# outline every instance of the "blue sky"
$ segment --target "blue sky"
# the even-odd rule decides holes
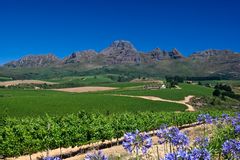
[[[131,41],[138,50],[145,51],[151,50],[157,47],[167,50],[176,48],[185,55],[189,55],[193,52],[210,48],[219,49],[229,49],[240,52],[240,45],[239,41],[240,35],[240,1],[236,0],[120,0],[23,0],[0,0],[0,64],[19,58],[27,54],[43,54],[51,52],[61,57],[71,54],[71,52],[79,50],[92,49],[99,51],[108,46],[114,40],[122,39]]]

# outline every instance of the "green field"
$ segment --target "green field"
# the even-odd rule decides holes
[[[5,77],[1,77],[0,75],[0,82],[3,81],[11,81],[12,79],[13,78]]]
[[[139,88],[128,90],[124,90],[108,91],[108,93],[119,94],[129,95],[146,96],[155,96],[160,97],[165,99],[176,100],[181,100],[185,97],[189,95],[202,96],[211,96],[212,94],[213,89],[211,88],[206,87],[197,85],[185,84],[180,84],[181,89],[170,89],[152,90],[145,90],[141,88]]]
[[[70,83],[68,82],[76,83],[80,83],[90,85],[90,84],[99,83],[109,83],[114,82],[113,80],[109,78],[110,74],[109,76],[105,75],[98,75],[96,76],[75,76],[59,78],[56,78],[48,80],[47,81],[63,83]],[[114,74],[113,76],[115,76]]]
[[[102,86],[107,86],[118,87],[119,89],[112,91],[106,91],[90,93],[74,93],[60,92],[48,90],[38,90],[10,89],[0,89],[0,110],[2,113],[5,109],[9,116],[28,116],[45,115],[46,113],[56,115],[63,115],[69,113],[75,113],[84,110],[89,112],[110,113],[130,112],[143,111],[182,111],[186,110],[186,106],[180,104],[165,102],[146,100],[138,98],[123,97],[119,96],[114,96],[113,94],[137,95],[141,96],[145,95],[152,96],[157,96],[165,99],[176,100],[182,100],[186,96],[190,95],[203,96],[211,96],[213,89],[197,85],[184,84],[180,84],[181,89],[172,89],[150,90],[144,90],[143,87],[144,83],[131,83],[109,83]]]
[[[11,116],[26,116],[45,115],[45,113],[52,114],[63,115],[67,113],[75,113],[79,111],[84,110],[90,112],[112,113],[144,111],[183,111],[187,108],[183,105],[173,103],[161,102],[139,99],[135,98],[121,97],[96,93],[69,93],[52,91],[42,90],[37,91],[31,90],[10,90],[2,89],[0,92],[0,111],[7,110],[7,113]]]

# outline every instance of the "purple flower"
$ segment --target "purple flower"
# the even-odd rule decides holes
[[[177,151],[177,158],[186,159],[190,158],[189,157],[188,152],[184,150],[181,149]]]
[[[170,130],[168,130],[166,125],[162,125],[158,131],[157,130],[157,135],[159,139],[158,143],[159,141],[159,144],[162,144],[166,142],[169,131]]]
[[[191,152],[190,157],[189,155],[189,160],[210,160],[211,158],[211,156],[208,150],[204,148],[202,149],[194,148]]]
[[[175,146],[187,146],[189,144],[189,140],[187,136],[188,135],[183,134],[185,133],[179,132],[178,134],[173,137],[172,136],[171,143]]]
[[[205,138],[198,137],[196,138],[195,139],[194,144],[196,145],[194,146],[199,146],[200,148],[204,148],[208,146],[209,142],[209,140],[206,136]]]
[[[61,160],[61,158],[57,157],[47,157],[43,158],[43,160]]]
[[[236,125],[235,128],[235,133],[239,134],[240,132],[240,125]]]
[[[223,123],[230,124],[234,124],[234,118],[229,116],[228,114],[222,114],[222,117],[221,122]]]
[[[186,134],[181,132],[180,131],[177,127],[172,127],[168,129],[166,127],[162,127],[164,128],[160,128],[157,132],[157,136],[159,137],[159,144],[162,144],[166,142],[170,142],[171,143],[175,146],[181,147],[183,146],[187,146],[189,144],[189,140]]]
[[[130,153],[131,153],[133,149],[132,146],[136,138],[136,134],[134,133],[126,133],[124,136],[124,140],[122,144],[125,150],[126,150]]]
[[[130,154],[135,149],[137,153],[141,149],[143,154],[146,154],[149,148],[151,148],[152,144],[152,138],[150,136],[145,133],[139,133],[138,129],[135,133],[127,133],[124,135],[124,139],[122,144],[125,150],[127,150]]]
[[[195,148],[192,150],[188,150],[178,149],[176,152],[167,154],[165,156],[162,160],[211,160],[211,156],[209,152],[206,148]]]
[[[176,154],[172,153],[168,153],[170,154],[166,154],[163,160],[177,160],[178,159]]]
[[[140,135],[142,143],[142,153],[145,154],[147,153],[148,149],[152,147],[152,138],[148,135],[145,133],[141,134]]]
[[[234,140],[227,140],[227,142],[226,140],[222,146],[223,154],[223,155],[227,157],[233,157],[237,159],[240,159],[240,141]]]
[[[199,114],[198,119],[197,117],[198,122],[203,122],[209,124],[213,123],[212,122],[212,117],[208,114]]]
[[[96,153],[97,152],[87,154],[85,158],[83,159],[86,160],[108,160],[108,157],[104,155],[102,151],[100,150]]]
[[[230,116],[229,115],[224,113],[223,115],[222,113],[222,118],[224,119],[228,119]]]

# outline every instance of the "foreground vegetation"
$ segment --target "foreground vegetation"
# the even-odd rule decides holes
[[[74,146],[78,146],[102,140],[103,141],[121,137],[126,132],[131,132],[137,129],[141,131],[148,131],[157,129],[162,124],[178,126],[195,122],[199,112],[193,112],[172,113],[168,112],[149,112],[127,113],[121,113],[108,115],[83,112],[79,112],[78,114],[73,114],[62,116],[49,116],[29,118],[23,118],[19,119],[7,117],[2,117],[0,120],[0,153],[3,157],[16,156],[35,153],[35,152],[58,148]],[[214,117],[222,114],[222,112],[216,111],[209,113]]]
[[[213,117],[208,114],[199,114],[198,117],[198,122],[203,123],[201,133],[199,137],[195,137],[194,141],[190,143],[190,138],[186,132],[181,132],[178,128],[174,126],[169,128],[165,125],[161,126],[156,135],[159,139],[158,143],[161,145],[165,145],[164,157],[161,157],[162,160],[200,160],[223,159],[236,160],[240,159],[240,114],[235,114],[234,116],[230,116],[227,114],[223,114],[218,117]],[[153,157],[152,155],[148,155],[148,151],[153,145],[151,137],[145,133],[141,133],[137,130],[136,132],[129,132],[124,135],[123,147],[130,153],[134,153],[136,159],[141,159],[146,157],[146,159],[160,159],[159,149],[156,150],[158,157]],[[207,125],[211,125],[211,130],[207,129]]]

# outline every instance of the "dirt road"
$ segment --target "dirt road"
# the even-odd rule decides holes
[[[163,99],[158,97],[152,96],[140,96],[124,95],[115,95],[118,96],[123,96],[136,98],[140,98],[149,100],[156,101],[168,102],[182,104],[188,107],[187,111],[195,111],[195,110],[192,105],[189,104],[190,100],[190,99],[194,97],[193,95],[190,95],[184,98],[184,100],[180,100],[180,101],[173,100]]]
[[[13,80],[15,81],[10,81],[0,82],[0,86],[4,86],[6,87],[11,86],[15,86],[21,84],[47,84],[49,85],[56,84],[56,83],[44,81],[38,80]]]
[[[80,87],[70,88],[54,89],[52,89],[56,91],[71,92],[82,93],[87,92],[91,92],[102,91],[113,90],[118,88],[110,87],[104,87],[92,86],[90,87]]]

